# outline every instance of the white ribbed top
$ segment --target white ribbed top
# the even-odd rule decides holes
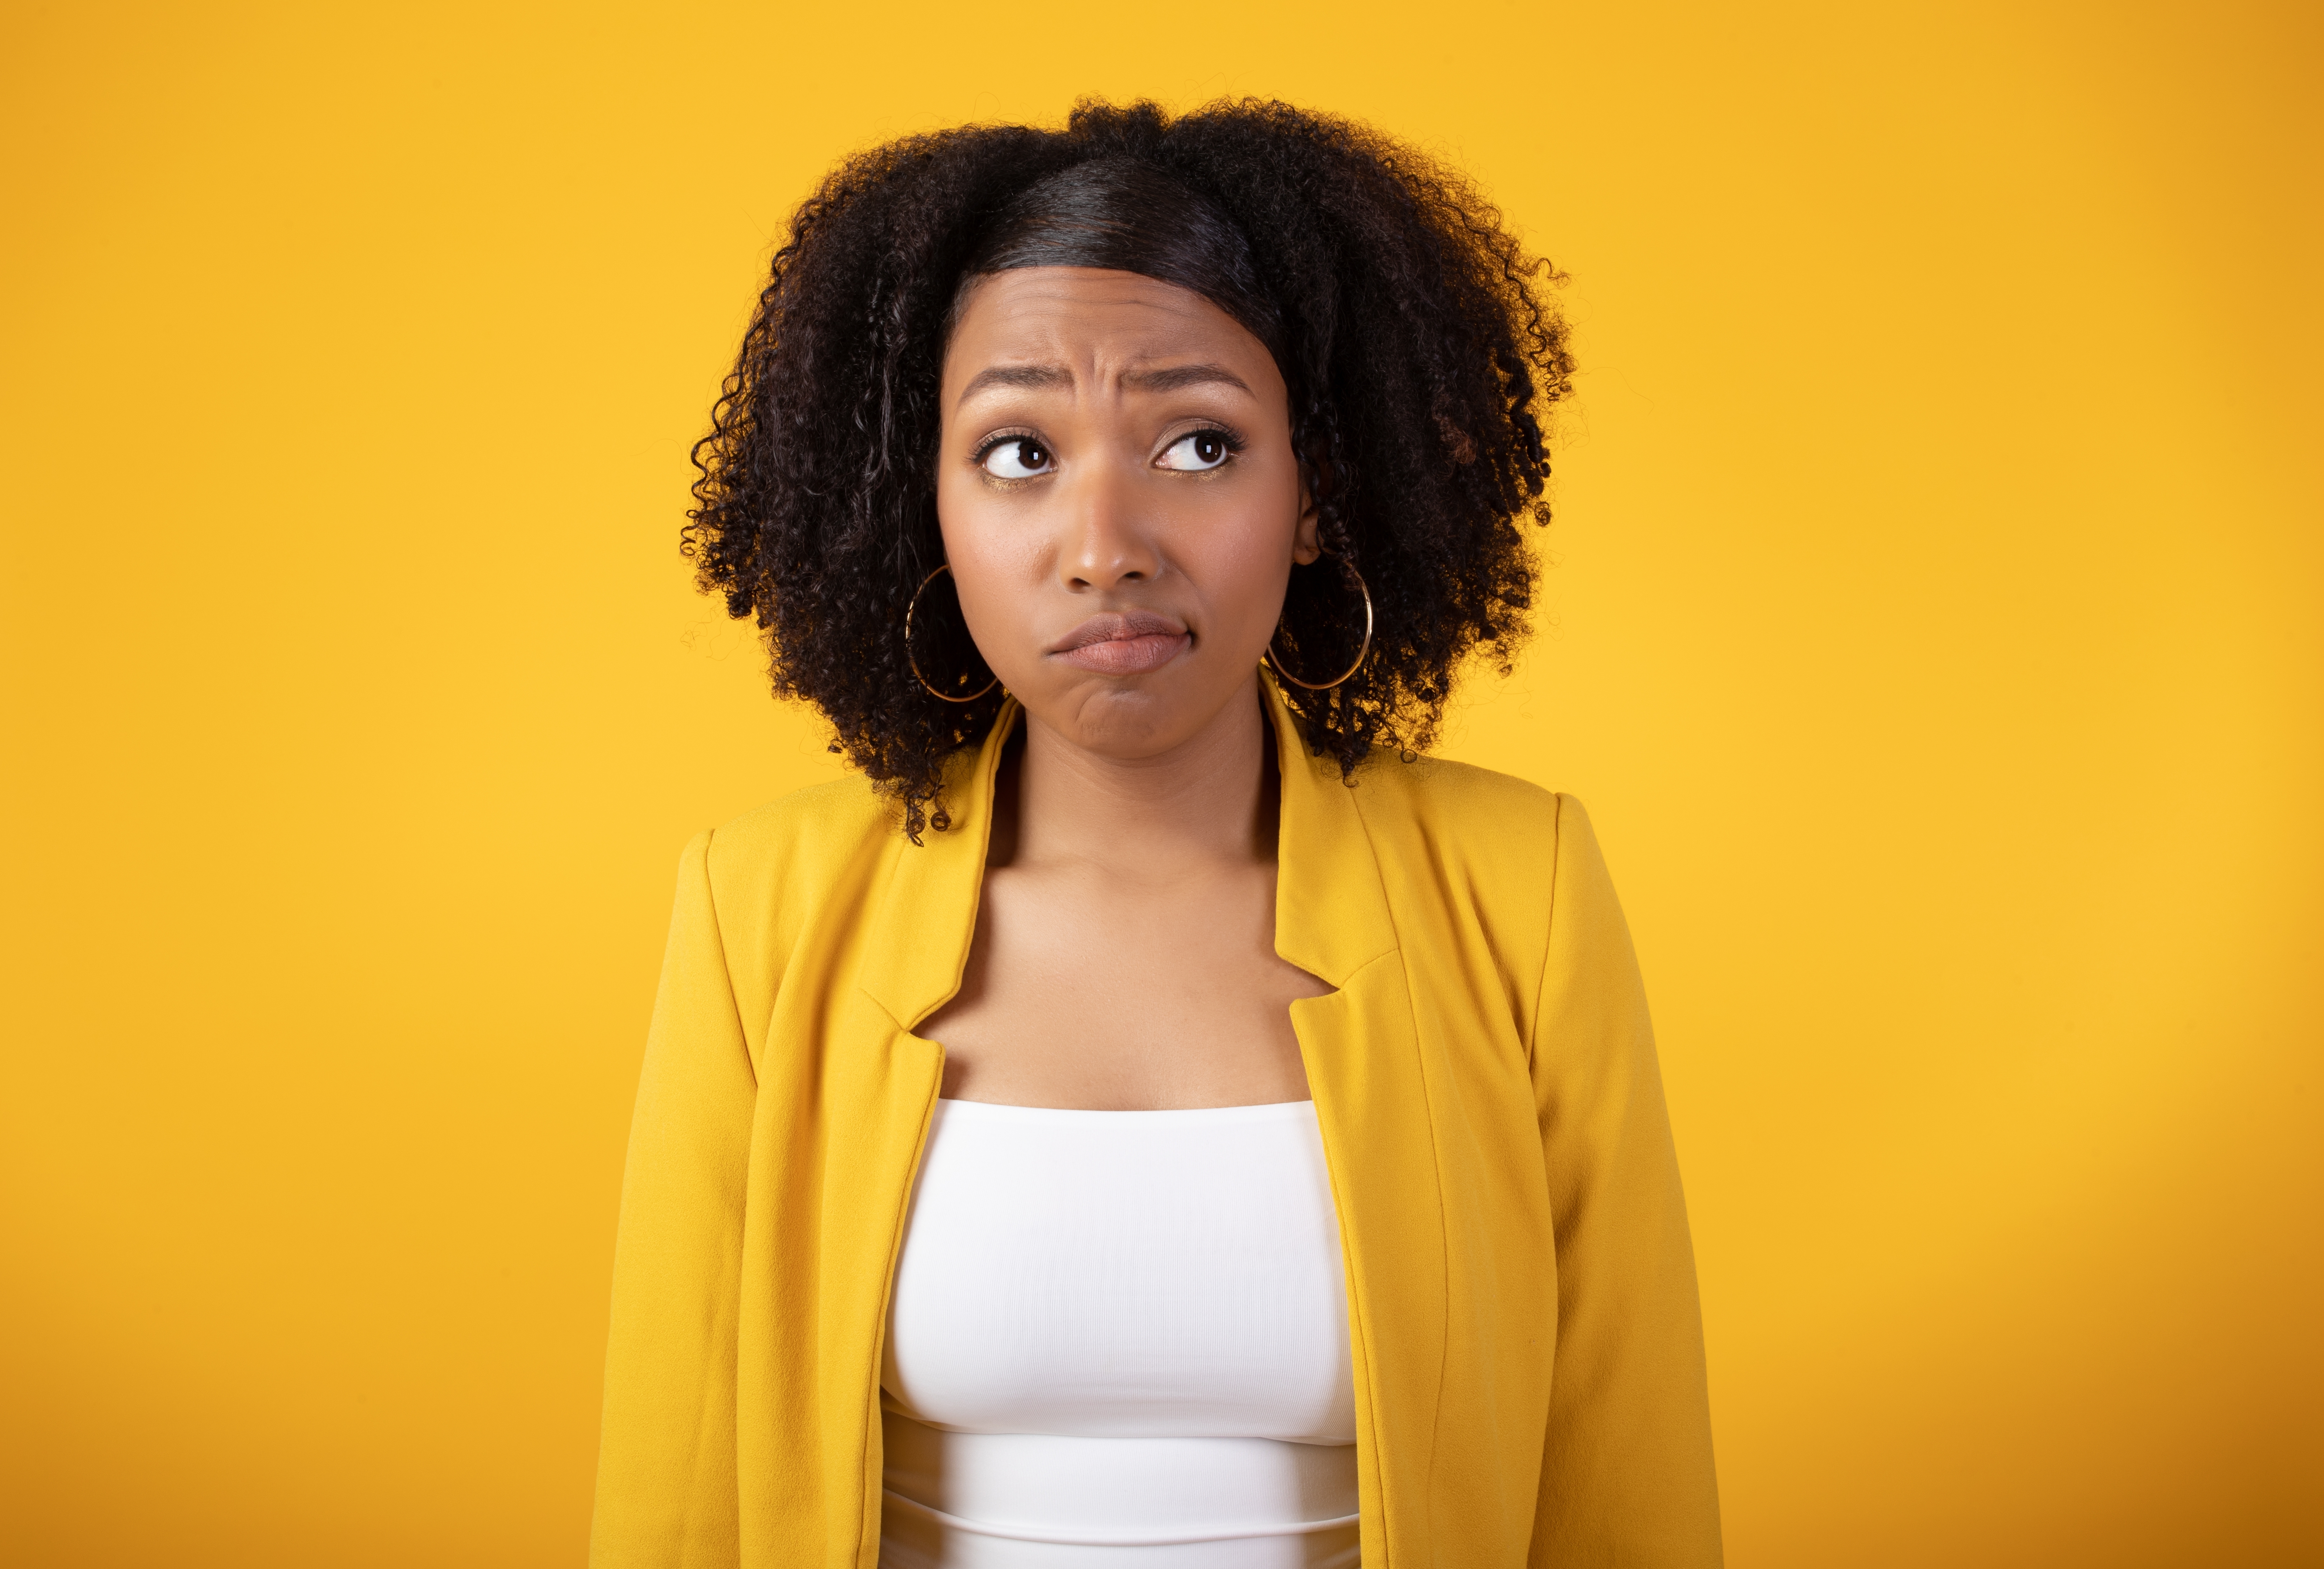
[[[945,1100],[936,1107],[899,1265],[882,1378],[888,1401],[882,1564],[902,1569],[1281,1568],[1356,1564],[1353,1392],[1339,1233],[1312,1103],[1176,1112],[1061,1111]]]

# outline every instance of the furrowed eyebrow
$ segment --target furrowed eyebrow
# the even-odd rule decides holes
[[[1250,389],[1241,378],[1222,365],[1206,363],[1171,367],[1166,369],[1129,373],[1122,377],[1123,384],[1137,390],[1151,392],[1167,392],[1195,385],[1213,384],[1230,385],[1250,395]]]
[[[1231,386],[1249,395],[1255,395],[1243,379],[1221,365],[1204,363],[1145,371],[1132,371],[1122,375],[1122,384],[1133,390],[1151,393],[1165,393],[1196,385],[1212,384]],[[996,387],[1039,390],[1072,387],[1074,376],[1065,366],[1055,365],[1008,365],[987,367],[970,379],[963,390],[957,403],[964,404],[980,391]]]
[[[1027,389],[1070,388],[1074,383],[1071,374],[1065,366],[1054,365],[993,365],[978,373],[964,387],[957,403],[964,403],[974,394],[990,387],[1003,387]]]

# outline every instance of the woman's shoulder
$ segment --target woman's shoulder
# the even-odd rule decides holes
[[[1591,818],[1576,798],[1491,769],[1425,756],[1407,761],[1391,755],[1359,771],[1352,795],[1386,872],[1391,863],[1401,870],[1390,885],[1406,887],[1407,898],[1447,899],[1494,925],[1545,937],[1556,889],[1578,873],[1602,881],[1602,860]]]
[[[828,888],[898,832],[895,810],[862,776],[854,773],[790,792],[706,832],[700,838],[710,880],[721,905],[748,894],[803,893]]]
[[[721,946],[727,980],[746,1019],[764,1019],[795,946],[819,910],[857,904],[874,883],[887,842],[900,835],[894,811],[864,778],[851,775],[788,794],[694,837],[681,863],[681,883],[693,880],[697,897],[706,896],[705,930]]]
[[[1403,825],[1435,842],[1501,857],[1531,850],[1554,851],[1562,825],[1587,829],[1587,820],[1574,798],[1517,777],[1473,764],[1424,755],[1404,759],[1392,754],[1374,760],[1356,774],[1354,793],[1360,811],[1376,830]]]
[[[1588,815],[1576,798],[1484,768],[1440,760],[1391,760],[1359,773],[1354,791],[1403,947],[1424,991],[1457,990],[1479,974],[1474,959],[1480,951],[1500,975],[1517,1038],[1532,1043],[1544,1019],[1580,1009],[1644,1010],[1629,934]]]

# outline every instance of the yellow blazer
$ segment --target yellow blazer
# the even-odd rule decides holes
[[[1376,760],[1345,787],[1333,762],[1311,757],[1273,685],[1266,686],[1282,776],[1276,950],[1337,990],[1291,1005],[1341,1220],[1353,1358],[1362,1550],[1366,1569],[1690,1569],[1720,1564],[1720,1546],[1693,1260],[1645,1000],[1623,915],[1580,804],[1499,774],[1448,761]],[[1015,707],[948,778],[951,829],[912,847],[862,780],[798,791],[688,845],[644,1063],[622,1201],[592,1556],[595,1569],[875,1569],[881,1513],[881,1341],[904,1217],[941,1077],[942,1047],[913,1033],[960,985],[982,886],[993,780]]]

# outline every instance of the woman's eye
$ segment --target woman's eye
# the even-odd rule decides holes
[[[982,468],[992,476],[1009,479],[1032,477],[1047,471],[1053,463],[1052,456],[1042,443],[1031,438],[1007,438],[986,449],[980,461]]]
[[[1222,430],[1205,429],[1190,433],[1170,445],[1157,463],[1166,469],[1194,471],[1215,469],[1226,462],[1231,452],[1230,439]]]

